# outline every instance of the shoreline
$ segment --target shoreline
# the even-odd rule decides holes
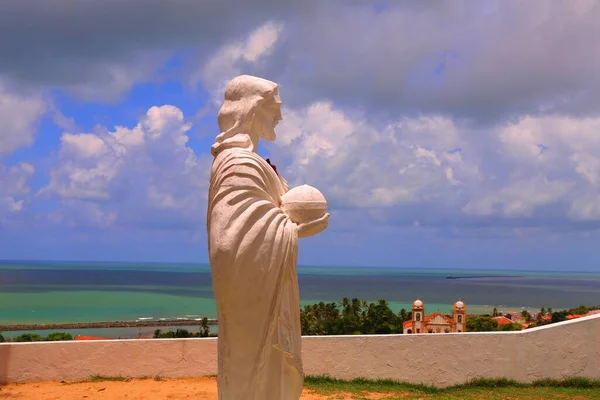
[[[182,319],[180,320],[155,320],[133,321],[118,321],[96,322],[75,323],[41,324],[22,324],[0,325],[0,332],[13,331],[31,331],[46,330],[69,329],[90,329],[113,328],[130,328],[153,327],[189,326],[199,326],[202,320],[188,319]],[[218,325],[217,319],[208,319],[209,325]]]

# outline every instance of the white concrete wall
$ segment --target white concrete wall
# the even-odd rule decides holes
[[[345,379],[358,377],[375,378],[389,378],[416,383],[426,383],[445,386],[464,382],[476,377],[507,377],[527,382],[542,378],[557,378],[576,376],[600,379],[600,315],[597,315],[519,332],[356,336],[303,337],[303,357],[306,375],[328,375]],[[204,339],[178,339],[11,343],[0,344],[0,383],[28,381],[83,379],[96,374],[113,376],[144,377],[179,377],[213,375],[217,370],[217,339]]]

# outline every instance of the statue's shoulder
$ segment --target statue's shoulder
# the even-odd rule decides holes
[[[233,148],[231,149],[226,149],[218,153],[215,158],[214,163],[217,164],[243,164],[248,165],[249,163],[259,165],[261,166],[268,165],[264,159],[256,153],[252,151],[246,149],[240,148]]]

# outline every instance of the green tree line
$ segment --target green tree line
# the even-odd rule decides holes
[[[156,329],[154,332],[153,338],[184,338],[203,337],[216,336],[216,334],[210,334],[210,327],[208,318],[205,317],[201,320],[200,325],[200,329],[198,333],[191,332],[185,329],[177,329],[174,331],[171,330],[163,333],[161,329]]]
[[[303,335],[348,335],[371,334],[384,334],[403,333],[403,323],[411,319],[412,313],[403,309],[397,314],[392,311],[387,301],[382,299],[371,303],[356,298],[350,299],[346,297],[339,303],[332,302],[328,303],[320,302],[316,304],[304,306],[301,310],[301,326]]]
[[[53,332],[44,337],[38,334],[30,333],[25,333],[18,336],[12,339],[6,340],[0,333],[0,342],[10,341],[17,342],[26,342],[49,341],[61,341],[72,340],[73,338],[71,334],[63,332]]]

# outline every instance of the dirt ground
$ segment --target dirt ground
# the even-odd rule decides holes
[[[166,379],[162,380],[146,379],[135,379],[125,382],[104,381],[100,382],[67,383],[55,382],[41,382],[21,384],[12,384],[0,386],[0,399],[65,400],[83,399],[88,400],[106,399],[115,400],[121,399],[136,400],[157,400],[164,399],[175,400],[184,399],[207,400],[217,399],[217,386],[215,378],[188,378],[184,379]],[[349,400],[352,398],[341,393],[330,396],[319,395],[305,389],[301,398],[303,400],[345,399]],[[380,398],[376,394],[373,399]]]

